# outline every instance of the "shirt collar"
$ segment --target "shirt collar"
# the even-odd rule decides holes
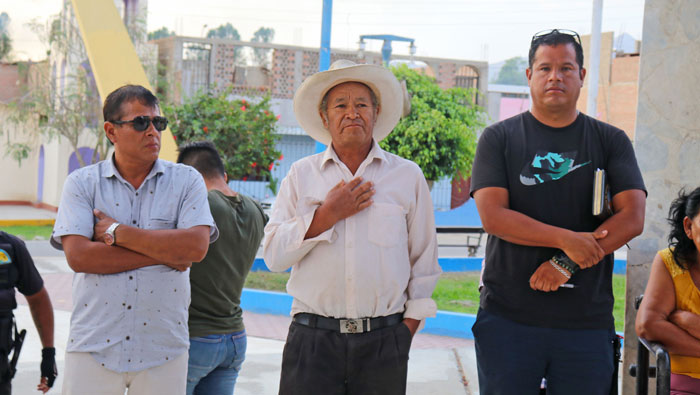
[[[112,154],[111,158],[103,162],[104,166],[102,174],[103,174],[103,177],[108,178],[115,177],[123,182],[127,182],[119,172],[114,163],[114,154]],[[150,179],[156,175],[164,172],[164,167],[160,159],[156,159],[156,160],[151,170],[145,179],[146,180]]]
[[[372,145],[370,151],[365,159],[363,163],[368,161],[370,162],[376,159],[383,161],[387,160],[385,152],[379,146],[377,142],[373,138]],[[319,167],[322,169],[328,161],[333,161],[337,163],[341,163],[341,162],[331,145],[327,146],[326,150],[324,151],[322,159]]]

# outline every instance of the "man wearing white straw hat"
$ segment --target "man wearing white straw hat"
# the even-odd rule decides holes
[[[294,110],[299,123],[310,136],[329,147],[323,152],[297,161],[282,182],[270,220],[265,229],[264,259],[272,271],[293,270],[286,289],[294,298],[291,313],[293,317],[283,355],[280,394],[332,393],[337,394],[405,394],[408,354],[412,338],[422,321],[436,313],[436,305],[431,296],[441,270],[437,262],[437,246],[432,203],[428,187],[420,168],[414,163],[382,150],[377,143],[390,133],[401,117],[404,97],[400,83],[388,69],[372,65],[360,65],[340,59],[332,64],[330,70],[311,75],[299,88],[294,99]]]

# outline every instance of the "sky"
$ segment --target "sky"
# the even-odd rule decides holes
[[[365,34],[392,34],[415,39],[418,56],[425,56],[497,62],[516,56],[526,56],[532,34],[542,30],[552,28],[568,28],[583,34],[590,34],[594,0],[334,0],[333,5],[331,36],[331,48],[357,50],[359,36]],[[239,31],[243,40],[249,40],[260,26],[275,28],[274,43],[315,47],[320,45],[323,0],[148,0],[148,32],[164,26],[180,35],[199,37],[205,35],[207,30],[229,22]],[[45,57],[46,50],[38,38],[26,25],[31,21],[42,22],[60,11],[63,0],[0,0],[0,12],[7,12],[10,17],[10,32],[13,42],[14,60],[39,60]],[[616,37],[626,32],[639,40],[642,36],[644,0],[603,0],[602,31],[614,31]],[[394,54],[408,54],[408,43],[397,42],[393,44]],[[368,41],[366,50],[379,52],[382,41]]]

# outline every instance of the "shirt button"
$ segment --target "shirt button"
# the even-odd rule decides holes
[[[131,309],[131,305],[130,305],[126,307],[128,308],[126,309]]]
[[[133,280],[133,276],[129,276],[129,280]]]
[[[134,194],[137,196],[140,194],[137,192]]]
[[[136,220],[132,220],[132,224],[136,224]]]
[[[126,340],[130,340],[130,336],[126,336]]]

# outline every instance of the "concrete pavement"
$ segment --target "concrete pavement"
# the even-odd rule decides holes
[[[14,205],[0,204],[0,226],[25,225],[53,225],[56,215],[56,213],[52,211],[34,207],[30,205]]]

